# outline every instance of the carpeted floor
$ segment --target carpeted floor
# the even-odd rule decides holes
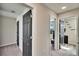
[[[22,56],[22,54],[20,50],[16,44],[12,44],[14,45],[4,46],[6,47],[0,47],[0,56]],[[51,56],[77,56],[74,54],[74,50],[68,50],[61,49],[57,51],[53,49],[52,45],[51,47]],[[70,52],[72,51],[72,53]]]
[[[0,56],[21,56],[22,54],[19,48],[16,44],[13,44],[8,46],[2,47],[0,47]]]

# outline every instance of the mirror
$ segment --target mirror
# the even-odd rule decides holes
[[[51,49],[54,50],[55,46],[55,35],[56,31],[55,33],[56,29],[56,19],[55,18],[51,18],[50,21],[50,35],[51,45]]]

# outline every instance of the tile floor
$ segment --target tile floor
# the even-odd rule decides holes
[[[53,46],[51,49],[52,53],[51,51],[51,56],[76,56],[76,51],[73,47],[72,49],[72,46],[64,47],[69,49],[64,49],[62,45],[62,49],[58,50],[57,51],[53,49]]]

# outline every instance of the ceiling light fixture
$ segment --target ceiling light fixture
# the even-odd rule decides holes
[[[15,13],[15,11],[13,10],[10,12]]]
[[[64,6],[61,8],[63,10],[67,8],[68,7]]]

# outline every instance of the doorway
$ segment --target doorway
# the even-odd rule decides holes
[[[26,13],[30,8],[24,3],[0,3],[0,8],[1,12],[0,17],[0,52],[1,50],[0,55],[3,56],[11,56],[9,55],[14,56],[22,56],[22,46],[23,48],[22,43],[22,37],[21,39],[22,35],[21,36],[22,32],[22,28],[23,30],[22,25],[22,21],[21,21],[25,11]]]
[[[29,11],[28,12],[24,14],[23,19],[23,56],[32,56],[32,16],[31,18],[32,13],[31,10]]]
[[[17,21],[17,46],[19,46],[19,21]]]
[[[52,17],[50,19],[50,36],[51,48],[51,55],[53,55],[53,51],[55,51],[55,45],[56,33],[56,18]]]
[[[68,55],[72,55],[76,56],[77,54],[77,17],[73,16],[74,17],[68,17],[60,19],[59,24],[59,47],[64,53]]]

